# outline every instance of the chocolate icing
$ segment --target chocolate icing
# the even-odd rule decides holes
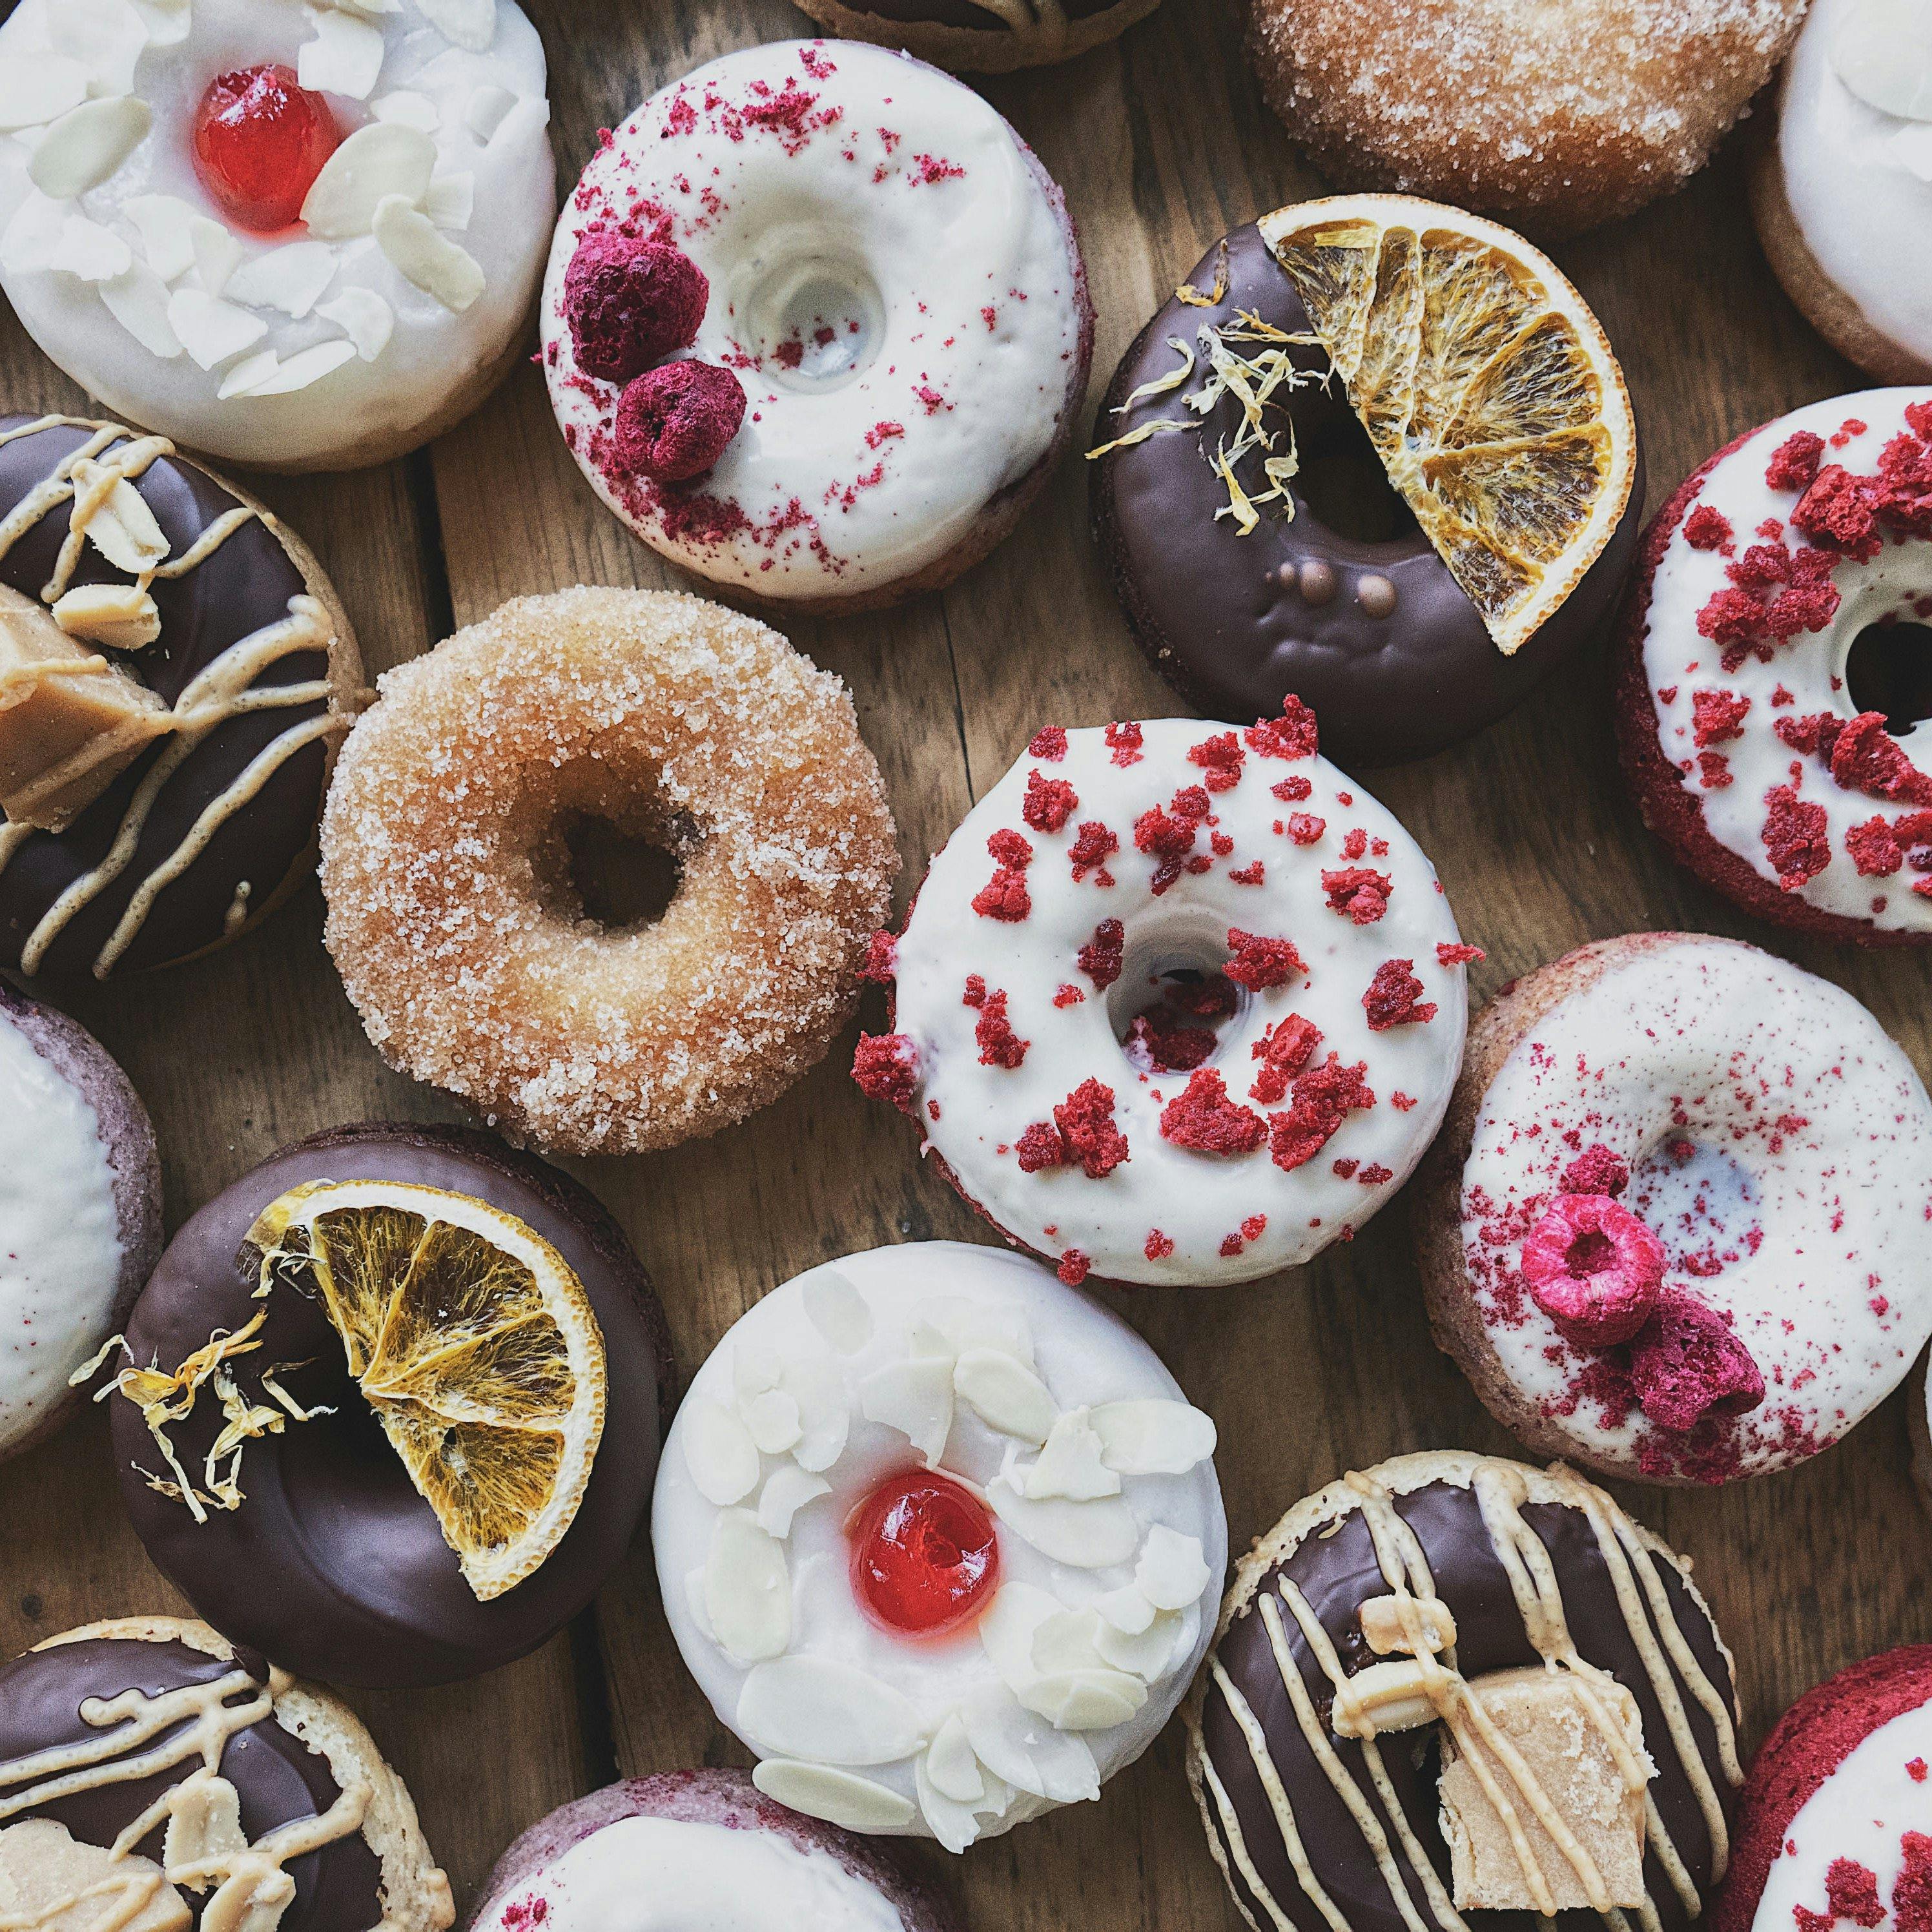
[[[224,824],[195,862],[164,890],[116,968],[131,971],[175,963],[232,937],[230,914],[241,884],[250,885],[247,909],[259,915],[309,861],[332,748],[320,741],[305,745],[284,762],[253,800]],[[105,653],[172,704],[188,683],[235,644],[288,617],[290,598],[310,593],[302,570],[269,524],[251,517],[184,577],[156,579],[148,588],[161,616],[159,640],[136,653]],[[88,973],[145,878],[175,850],[201,813],[283,732],[327,710],[320,700],[232,716],[214,728],[164,787],[127,868],[66,925],[37,969],[51,974]],[[165,739],[147,749],[63,833],[34,832],[0,868],[0,966],[20,967],[22,947],[50,906],[106,854],[143,776],[169,748]],[[205,471],[176,456],[163,456],[134,482],[178,556],[240,500]],[[0,517],[2,520],[92,436],[94,428],[48,418],[44,430],[0,443]],[[0,559],[0,583],[35,598],[49,582],[70,522],[64,500],[28,529]],[[304,650],[281,657],[261,670],[256,685],[290,685],[326,678],[330,668],[326,652]],[[74,584],[128,584],[134,580],[88,543],[70,580]],[[38,419],[0,416],[0,436]]]
[[[974,4],[973,0],[843,0],[854,12],[902,24],[937,25],[1004,34],[1016,30],[988,8]],[[1072,20],[1090,18],[1120,3],[1120,0],[1058,0],[1058,10]]]
[[[158,1450],[135,1403],[117,1395],[110,1404],[124,1498],[150,1556],[210,1624],[298,1675],[349,1684],[416,1688],[470,1676],[513,1660],[540,1645],[588,1604],[621,1558],[649,1507],[671,1371],[662,1316],[644,1273],[608,1214],[574,1181],[475,1132],[371,1125],[319,1135],[271,1158],[200,1210],[176,1236],[136,1306],[127,1334],[133,1359],[172,1369],[219,1329],[234,1330],[266,1308],[262,1350],[232,1363],[244,1394],[255,1400],[260,1366],[308,1362],[283,1383],[302,1405],[334,1405],[338,1412],[248,1444],[242,1468],[242,1505],[198,1524],[184,1505],[155,1492],[131,1465],[158,1471]],[[345,1368],[342,1344],[316,1303],[286,1286],[258,1302],[236,1256],[260,1211],[290,1189],[316,1178],[403,1180],[465,1194],[515,1215],[559,1250],[586,1288],[603,1331],[609,1378],[602,1443],[578,1512],[560,1544],[531,1576],[492,1601],[476,1600],[439,1526]],[[190,1418],[170,1431],[184,1463],[197,1476],[222,1418],[206,1392]]]
[[[176,1768],[130,1782],[105,1782],[61,1799],[9,1813],[4,1766],[43,1751],[98,1742],[106,1733],[80,1716],[81,1704],[135,1689],[150,1696],[217,1681],[241,1667],[265,1688],[269,1673],[261,1658],[242,1652],[232,1662],[208,1655],[178,1641],[92,1637],[32,1652],[0,1669],[0,1823],[44,1817],[64,1825],[76,1839],[105,1849],[172,1786],[202,1764],[199,1753]],[[238,1791],[242,1828],[252,1844],[278,1826],[326,1814],[341,1793],[326,1760],[271,1718],[252,1724],[230,1738],[217,1768]],[[367,1932],[382,1921],[380,1862],[362,1834],[353,1832],[287,1864],[297,1890],[281,1922],[280,1932]],[[164,1832],[160,1825],[130,1850],[159,1862]],[[212,1894],[181,1894],[196,1917]],[[155,1745],[179,1738],[190,1720],[157,1738]]]
[[[1337,460],[1373,475],[1371,448],[1340,387],[1315,383],[1292,391],[1288,404],[1302,460],[1292,520],[1263,508],[1260,526],[1244,537],[1232,518],[1214,515],[1229,500],[1204,455],[1234,436],[1239,410],[1224,395],[1194,428],[1117,449],[1094,463],[1091,508],[1096,537],[1134,634],[1160,674],[1204,714],[1240,722],[1276,714],[1290,692],[1314,706],[1326,752],[1346,765],[1370,766],[1427,755],[1484,728],[1514,707],[1606,619],[1636,553],[1644,489],[1640,463],[1627,510],[1609,543],[1564,603],[1514,657],[1498,650],[1474,606],[1378,474],[1374,494],[1385,500],[1390,532],[1378,542],[1343,536],[1324,524],[1306,493]],[[1194,348],[1202,326],[1229,324],[1242,309],[1294,335],[1310,332],[1304,305],[1252,224],[1234,230],[1198,262],[1188,280],[1204,294],[1213,292],[1226,254],[1223,300],[1205,308],[1172,299],[1149,322],[1121,361],[1099,419],[1096,439],[1103,442],[1159,414],[1195,419],[1172,392],[1124,418],[1115,413],[1132,390],[1175,369],[1174,336]],[[1336,592],[1317,605],[1282,580],[1312,560],[1334,567]],[[1364,578],[1384,578],[1396,591],[1393,615],[1372,618],[1358,602]],[[1258,451],[1244,460],[1241,480],[1252,495],[1267,488]],[[1294,349],[1296,366],[1318,374],[1328,366],[1318,346]]]
[[[1302,1592],[1349,1673],[1377,1660],[1360,1634],[1359,1606],[1389,1592],[1364,1512],[1355,1508],[1329,1534],[1323,1523],[1263,1575],[1212,1654],[1260,1721],[1314,1873],[1356,1932],[1406,1932],[1406,1923],[1360,1828],[1306,1741],[1256,1604],[1285,1576]],[[1658,1768],[1648,1792],[1701,1898],[1708,1903],[1720,1869],[1693,1784],[1680,1759],[1588,1516],[1568,1503],[1532,1502],[1522,1507],[1522,1518],[1550,1554],[1576,1651],[1634,1693],[1642,1714],[1646,1747]],[[1540,1662],[1472,1488],[1438,1479],[1396,1496],[1395,1509],[1420,1540],[1438,1597],[1452,1611],[1457,1632],[1455,1665],[1465,1678]],[[1201,1715],[1200,1748],[1230,1798],[1248,1856],[1277,1904],[1300,1932],[1330,1932],[1325,1918],[1298,1883],[1246,1739],[1222,1689],[1209,1676]],[[1412,1749],[1429,1732],[1388,1733],[1378,1740],[1382,1760],[1412,1828],[1447,1886],[1450,1861],[1438,1824],[1435,1746]],[[1651,1552],[1667,1600],[1695,1660],[1735,1714],[1735,1684],[1714,1626],[1672,1558],[1652,1544]],[[1715,1724],[1671,1665],[1697,1750],[1729,1821],[1735,1800]],[[1283,1612],[1290,1652],[1325,1729],[1333,1704],[1332,1685],[1292,1616]],[[1646,1876],[1664,1932],[1685,1932],[1692,1921],[1653,1849],[1646,1852]],[[1357,1741],[1331,1735],[1328,1740],[1396,1845]],[[1421,1923],[1448,1931],[1397,1846],[1395,1861]],[[1265,1928],[1272,1920],[1237,1870],[1228,1880],[1251,1924]],[[1484,1912],[1480,1923],[1499,1932],[1534,1932],[1533,1914]],[[1224,1858],[1229,1843],[1210,1796],[1203,1807]],[[1574,1932],[1599,1924],[1593,1912],[1557,1915]]]

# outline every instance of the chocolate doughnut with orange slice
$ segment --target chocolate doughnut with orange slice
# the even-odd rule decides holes
[[[1157,670],[1204,714],[1240,722],[1276,713],[1291,693],[1318,712],[1327,749],[1346,764],[1372,765],[1426,755],[1481,730],[1510,710],[1607,619],[1634,557],[1644,488],[1636,424],[1621,370],[1600,323],[1555,265],[1510,230],[1460,211],[1402,196],[1359,194],[1282,208],[1223,238],[1143,331],[1120,365],[1103,410],[1092,488],[1094,533],[1132,629]]]
[[[340,1684],[416,1688],[477,1675],[536,1648],[590,1601],[622,1556],[648,1507],[671,1366],[664,1324],[644,1271],[608,1214],[575,1182],[475,1131],[366,1124],[312,1136],[254,1168],[188,1220],[165,1253],[127,1328],[98,1363],[129,1512],[152,1558],[212,1626],[284,1668]]]

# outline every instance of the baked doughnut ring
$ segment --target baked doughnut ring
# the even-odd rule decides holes
[[[1774,70],[1802,20],[1805,0],[1570,0],[1535,5],[1499,0],[1250,0],[1250,52],[1267,99],[1323,173],[1343,187],[1400,189],[1509,218],[1544,238],[1571,233],[1628,213],[1675,188],[1697,170]]]
[[[687,594],[583,588],[513,602],[381,681],[380,700],[344,750],[322,833],[327,944],[372,1041],[393,1066],[466,1100],[502,1132],[548,1149],[580,1154],[646,1151],[715,1132],[768,1103],[823,1054],[854,1009],[868,936],[886,917],[898,858],[881,781],[843,687],[759,622]],[[655,922],[609,928],[588,914],[572,880],[572,828],[598,820],[673,855],[680,877],[675,896]]]

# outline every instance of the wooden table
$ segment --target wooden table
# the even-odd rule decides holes
[[[1846,986],[1932,1071],[1926,958],[1788,945],[1668,867],[1636,820],[1614,770],[1601,662],[1592,656],[1477,742],[1371,781],[1437,862],[1466,936],[1488,948],[1478,994],[1587,939],[1640,928],[1702,928],[1768,944]],[[910,890],[925,860],[1042,723],[1163,716],[1178,708],[1130,644],[1089,544],[1085,466],[1075,460],[994,558],[948,591],[875,618],[792,627],[798,646],[849,681],[897,812]],[[1237,1546],[1343,1468],[1425,1446],[1511,1450],[1455,1369],[1430,1346],[1400,1204],[1298,1276],[1203,1294],[1143,1291],[1117,1300],[1222,1427],[1221,1475]],[[1113,48],[986,88],[1064,185],[1084,238],[1100,319],[1096,392],[1143,319],[1224,230],[1321,189],[1264,106],[1241,57],[1237,0],[1174,0]],[[556,434],[537,372],[524,367],[476,417],[428,450],[382,470],[259,485],[335,575],[374,670],[411,656],[510,596],[584,582],[658,587],[680,581],[593,500]],[[171,1226],[282,1142],[358,1118],[451,1118],[436,1096],[386,1072],[368,1046],[320,943],[320,901],[311,887],[262,931],[213,958],[153,978],[47,989],[103,1037],[144,1092],[160,1130]],[[592,1611],[536,1656],[479,1682],[440,1691],[354,1697],[413,1791],[464,1906],[506,1840],[548,1809],[618,1774],[746,1760],[686,1676],[662,1618],[643,1539]],[[851,1249],[986,1231],[920,1168],[904,1124],[858,1094],[844,1046],[778,1104],[740,1130],[655,1157],[584,1162],[582,1175],[622,1220],[657,1281],[687,1372],[745,1308],[793,1272]],[[1903,1397],[1801,1471],[1707,1494],[1631,1490],[1623,1500],[1695,1562],[1738,1661],[1749,1742],[1802,1690],[1852,1658],[1932,1634],[1932,1527],[1912,1490]],[[1736,142],[1683,195],[1559,252],[1619,349],[1646,436],[1653,502],[1712,449],[1769,416],[1860,384],[1783,298],[1753,239]],[[1234,1926],[1185,1787],[1178,1725],[1102,1797],[950,1860],[926,1847],[908,1855],[952,1889],[976,1932]],[[84,1620],[178,1606],[128,1528],[97,1412],[0,1476],[0,1655]],[[549,49],[559,168],[572,182],[596,137],[658,86],[723,51],[805,31],[784,0],[527,0]],[[1,316],[5,408],[81,410],[86,402]]]

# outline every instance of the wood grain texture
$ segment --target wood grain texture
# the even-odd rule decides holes
[[[1478,994],[1588,939],[1642,928],[1708,929],[1767,944],[1850,988],[1932,1070],[1926,959],[1790,944],[1754,926],[1666,864],[1639,824],[1615,771],[1601,658],[1588,656],[1476,743],[1369,781],[1436,860],[1466,935],[1488,949]],[[946,592],[883,616],[793,628],[797,645],[849,682],[898,814],[909,893],[927,857],[1041,724],[1168,714],[1177,707],[1128,640],[1088,541],[1085,466],[1076,458],[994,558]],[[1422,1447],[1511,1448],[1429,1338],[1401,1204],[1298,1276],[1204,1295],[1137,1291],[1118,1301],[1222,1430],[1220,1469],[1238,1547],[1340,1470]],[[1173,0],[1114,48],[985,86],[1064,185],[1085,245],[1100,320],[1096,391],[1146,315],[1220,232],[1321,187],[1262,104],[1240,56],[1238,0]],[[360,476],[266,486],[336,574],[374,672],[513,596],[585,582],[662,586],[682,580],[608,515],[576,472],[527,366],[473,419],[411,462]],[[818,1260],[876,1244],[987,1232],[920,1164],[911,1132],[850,1086],[842,1048],[776,1106],[737,1130],[657,1156],[575,1164],[624,1223],[658,1282],[687,1372],[742,1310],[778,1281]],[[466,1904],[502,1844],[550,1806],[612,1774],[746,1760],[682,1672],[659,1612],[648,1546],[642,1540],[580,1628],[526,1664],[449,1693],[356,1699],[406,1775]],[[320,946],[314,892],[230,952],[158,980],[53,990],[124,1059],[160,1124],[174,1222],[284,1139],[358,1116],[448,1117],[435,1098],[388,1075],[366,1046]],[[1888,1644],[1932,1640],[1932,1527],[1912,1493],[1902,1396],[1837,1449],[1795,1473],[1706,1495],[1624,1488],[1625,1504],[1692,1556],[1739,1662],[1750,1737],[1830,1670]],[[1712,448],[1784,409],[1861,386],[1786,304],[1756,248],[1736,142],[1682,195],[1558,251],[1618,346],[1645,433],[1653,504]],[[1182,1780],[1174,1729],[1096,1805],[1060,1814],[955,1860],[913,1850],[982,1928],[1234,1927]],[[168,1599],[124,1524],[98,1417],[79,1425],[0,1479],[0,1643],[14,1648],[83,1618],[154,1607]],[[567,189],[607,127],[663,81],[729,48],[806,30],[783,0],[535,0],[552,65],[560,176]],[[8,406],[73,406],[79,400],[9,325],[0,339]]]

